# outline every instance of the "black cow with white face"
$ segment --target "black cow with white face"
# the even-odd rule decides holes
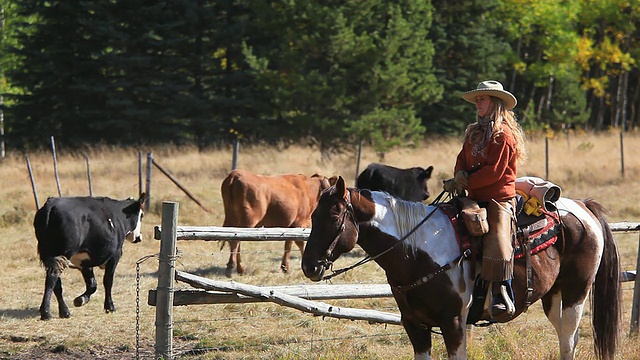
[[[61,318],[68,318],[70,313],[62,294],[61,274],[67,266],[81,270],[86,286],[86,292],[74,299],[74,305],[78,307],[86,304],[97,290],[97,286],[92,267],[99,266],[105,270],[103,281],[105,292],[104,310],[108,313],[117,310],[113,304],[111,291],[116,267],[122,254],[122,249],[125,238],[134,243],[141,242],[141,221],[143,214],[142,208],[145,200],[145,193],[138,199],[116,200],[105,197],[67,197],[49,198],[46,202],[36,213],[34,220],[35,235],[38,241],[38,251],[40,259],[46,270],[45,290],[40,310],[41,320],[51,319],[50,305],[51,293],[55,293]]]
[[[378,163],[371,163],[358,177],[356,183],[356,187],[362,189],[368,189],[374,191],[384,191],[396,197],[410,201],[423,201],[430,197],[427,185],[427,182],[431,177],[433,166],[427,168],[417,167],[402,169],[391,166]]]

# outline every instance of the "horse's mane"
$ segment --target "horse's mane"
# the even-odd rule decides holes
[[[428,208],[419,202],[415,202],[407,201],[397,198],[385,193],[385,197],[389,203],[389,207],[395,219],[399,235],[403,237],[414,229],[418,224],[422,220],[426,217]],[[412,254],[415,258],[417,250],[420,248],[419,236],[421,235],[421,231],[414,231],[408,238],[403,241],[403,246],[406,255]]]

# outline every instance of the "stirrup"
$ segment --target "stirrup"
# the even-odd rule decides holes
[[[512,300],[508,293],[506,285],[500,283],[500,294],[502,297],[503,302],[492,304],[492,316],[494,310],[501,312],[505,312],[509,315],[513,315],[515,312],[515,305]]]

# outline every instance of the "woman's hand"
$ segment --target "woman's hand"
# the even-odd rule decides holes
[[[446,192],[454,194],[458,194],[463,193],[464,189],[458,185],[454,177],[450,179],[446,180],[443,181],[443,188]]]
[[[461,170],[461,171],[456,172],[454,179],[458,186],[465,190],[468,185],[468,173],[465,171]]]

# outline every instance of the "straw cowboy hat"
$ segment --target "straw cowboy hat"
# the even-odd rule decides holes
[[[487,95],[495,97],[500,99],[504,102],[506,109],[510,110],[514,108],[517,104],[517,100],[515,96],[509,92],[504,89],[502,84],[497,81],[489,80],[478,83],[477,89],[466,92],[462,94],[462,98],[467,101],[475,104],[476,97],[480,95]]]

